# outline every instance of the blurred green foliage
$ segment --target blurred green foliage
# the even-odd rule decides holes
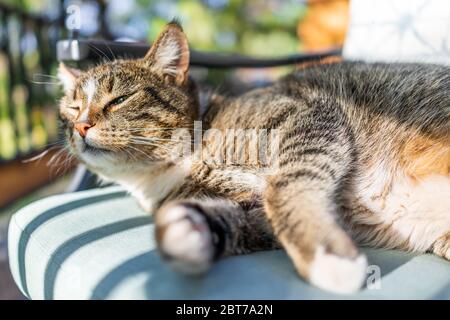
[[[57,63],[50,53],[49,30],[48,26],[38,26],[32,20],[22,19],[17,14],[0,12],[0,31],[2,31],[0,57],[0,160],[9,160],[21,155],[26,155],[33,151],[37,151],[46,146],[48,142],[55,140],[57,136],[56,124],[57,120],[57,111],[55,107],[57,88],[53,85],[54,81],[49,75]],[[2,3],[27,12],[37,12],[42,11],[42,5],[49,2],[43,1],[17,1],[3,0]]]
[[[192,46],[197,49],[204,50],[227,52],[236,52],[258,56],[273,56],[287,54],[298,51],[299,43],[296,33],[297,23],[304,15],[307,7],[299,0],[285,0],[281,1],[269,0],[175,0],[160,1],[146,0],[136,0],[134,10],[111,14],[112,21],[130,21],[135,10],[139,12],[148,25],[146,38],[150,41],[155,38],[167,22],[174,18],[180,20]]]

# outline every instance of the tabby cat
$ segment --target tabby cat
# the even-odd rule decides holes
[[[155,215],[156,238],[162,257],[177,270],[190,273],[204,272],[218,259],[226,256],[284,247],[300,275],[318,287],[340,293],[356,292],[365,282],[367,261],[356,245],[434,253],[450,260],[450,68],[436,65],[345,62],[309,66],[283,78],[271,86],[254,90],[237,97],[211,96],[205,112],[199,113],[199,93],[189,75],[189,52],[187,39],[178,23],[169,23],[143,59],[109,61],[84,72],[62,65],[58,74],[66,92],[60,103],[60,114],[65,126],[71,151],[91,170],[103,179],[119,183],[134,196],[146,211]],[[278,132],[278,139],[269,140],[269,145],[277,142],[278,164],[271,170],[261,170],[261,164],[217,164],[201,160],[196,152],[176,160],[171,152],[180,142],[171,136],[173,130],[183,128],[192,133],[195,119],[202,121],[202,132],[212,128],[222,131],[229,129],[264,129]],[[221,146],[209,141],[205,146],[223,150]]]

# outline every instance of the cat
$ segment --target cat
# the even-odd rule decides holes
[[[116,60],[82,71],[61,64],[57,72],[65,93],[60,102],[60,116],[64,124],[70,150],[92,171],[103,179],[121,184],[150,213],[154,213],[157,243],[162,257],[177,270],[188,273],[206,272],[216,260],[226,256],[282,248],[288,253],[299,275],[317,287],[339,293],[351,293],[360,289],[366,279],[367,259],[357,246],[369,246],[419,252],[431,252],[450,260],[450,68],[438,65],[349,62],[312,65],[286,76],[269,87],[256,89],[235,97],[212,96],[204,114],[199,113],[199,91],[189,75],[189,49],[186,37],[179,23],[169,23],[143,58],[132,60]],[[277,165],[265,171],[258,162],[240,165],[198,161],[198,149],[188,156],[175,158],[172,152],[180,143],[172,136],[174,129],[184,128],[188,133],[213,129],[223,132],[228,129],[265,129],[278,133],[278,138],[267,142],[277,153]],[[223,146],[208,140],[205,147],[222,150]],[[202,120],[202,128],[196,130],[194,120]]]

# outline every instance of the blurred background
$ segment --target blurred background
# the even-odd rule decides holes
[[[63,147],[63,139],[58,128],[57,100],[61,94],[55,75],[57,65],[56,56],[56,42],[60,39],[71,37],[127,41],[151,42],[169,20],[177,17],[182,24],[192,47],[197,50],[225,53],[237,53],[257,57],[276,57],[295,53],[322,50],[341,46],[344,40],[348,22],[348,0],[167,0],[161,1],[139,0],[82,1],[37,0],[0,0],[0,299],[21,298],[10,278],[6,254],[6,235],[7,223],[11,214],[26,204],[47,195],[64,192],[69,188],[76,163],[68,158]],[[202,84],[231,93],[260,84],[265,84],[290,71],[294,67],[219,70],[215,69],[194,68],[191,73]],[[75,10],[79,10],[79,21],[70,21],[70,15]]]

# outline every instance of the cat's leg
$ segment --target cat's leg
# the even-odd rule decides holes
[[[247,253],[255,251],[279,248],[278,244],[267,221],[261,205],[256,203],[239,203],[226,199],[213,198],[205,199],[199,200],[193,199],[173,201],[165,205],[157,211],[155,217],[156,237],[159,249],[163,258],[176,270],[187,273],[200,273],[209,269],[213,262],[223,256]]]
[[[323,289],[341,293],[348,293],[356,291],[361,287],[366,275],[367,262],[365,256],[359,252],[352,240],[336,221],[335,208],[332,197],[332,192],[325,187],[319,187],[308,179],[301,179],[284,184],[286,177],[280,176],[278,180],[273,181],[269,186],[266,195],[266,210],[276,235],[291,258],[299,274],[313,284]]]
[[[350,131],[336,118],[325,110],[320,114],[315,114],[313,119],[303,118],[304,126],[300,122],[293,133],[288,132],[280,141],[279,173],[268,180],[267,187],[263,196],[266,213],[276,235],[291,258],[299,274],[313,284],[324,289],[341,293],[350,293],[359,289],[366,277],[367,262],[365,256],[359,252],[353,241],[341,226],[338,207],[342,190],[350,177],[351,168],[354,162]]]
[[[444,258],[450,261],[450,231],[445,235],[436,240],[432,246],[431,251],[435,254]]]

